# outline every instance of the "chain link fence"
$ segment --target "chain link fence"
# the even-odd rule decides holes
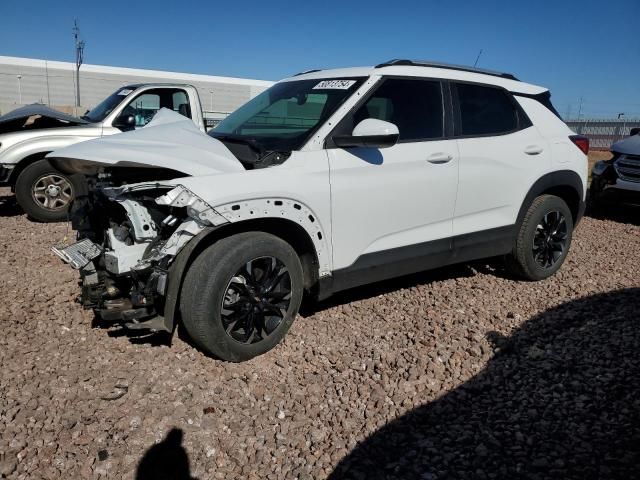
[[[567,120],[566,123],[575,133],[588,137],[590,141],[590,148],[596,150],[608,150],[613,143],[629,135],[631,129],[640,127],[640,119],[593,119]]]

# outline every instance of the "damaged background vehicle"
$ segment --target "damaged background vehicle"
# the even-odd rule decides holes
[[[640,128],[631,129],[630,136],[613,144],[610,150],[613,155],[611,159],[596,162],[592,170],[590,189],[590,205],[597,210],[615,206],[616,203],[626,203],[640,206]]]
[[[395,60],[371,67],[306,72],[279,82],[230,115],[206,136],[191,122],[170,111],[161,110],[146,129],[69,146],[48,156],[54,166],[67,174],[85,174],[88,183],[74,204],[72,220],[80,242],[53,250],[82,273],[82,302],[105,320],[125,322],[129,328],[171,332],[180,321],[194,342],[206,352],[228,361],[242,361],[270,350],[282,339],[296,316],[305,292],[318,299],[358,285],[471,259],[504,255],[511,273],[528,280],[546,279],[560,268],[569,250],[573,229],[584,211],[588,141],[576,135],[558,118],[546,88],[523,83],[509,74],[427,62]]]
[[[49,152],[80,142],[144,127],[161,107],[178,112],[191,119],[202,132],[206,130],[197,90],[193,86],[181,84],[133,84],[119,89],[81,117],[75,117],[39,104],[29,105],[19,108],[0,117],[0,186],[10,186],[15,193],[17,201],[30,218],[43,222],[66,220],[69,206],[80,186],[79,181],[56,169],[45,157]]]

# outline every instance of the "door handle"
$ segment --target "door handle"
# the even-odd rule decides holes
[[[537,145],[530,145],[525,148],[524,152],[529,155],[537,155],[543,152],[543,148]]]
[[[449,154],[441,152],[437,153],[435,153],[429,156],[427,159],[428,162],[434,164],[442,164],[447,163],[453,159],[453,156]]]

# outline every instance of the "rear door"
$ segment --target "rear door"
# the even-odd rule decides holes
[[[514,224],[522,202],[530,186],[550,168],[549,145],[533,125],[512,95],[502,88],[470,83],[452,83],[452,93],[456,115],[455,127],[459,153],[459,181],[453,226],[454,236],[493,229]]]
[[[404,262],[422,254],[425,248],[432,253],[433,245],[425,247],[424,243],[442,239],[438,247],[447,252],[451,234],[457,182],[458,156],[455,140],[447,140],[446,117],[444,86],[440,81],[415,78],[386,78],[374,87],[374,91],[340,122],[333,133],[350,135],[355,125],[368,117],[392,122],[398,127],[400,136],[397,144],[389,148],[356,148],[344,149],[332,147],[329,139],[327,143],[330,167],[334,269],[350,267],[357,269],[362,265],[373,263],[377,269],[385,269],[384,264]]]

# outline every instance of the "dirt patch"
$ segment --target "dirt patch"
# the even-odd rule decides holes
[[[3,190],[0,194],[0,478],[161,478],[240,479],[393,478],[404,479],[469,478],[630,478],[637,474],[640,416],[637,264],[640,253],[640,224],[585,218],[578,228],[568,260],[556,277],[535,284],[506,279],[498,263],[479,262],[413,276],[340,294],[296,321],[284,342],[268,354],[242,364],[226,364],[206,357],[176,335],[169,347],[163,337],[130,337],[115,328],[92,327],[92,315],[78,307],[77,274],[52,255],[48,248],[72,233],[66,224],[44,225],[29,222]]]

